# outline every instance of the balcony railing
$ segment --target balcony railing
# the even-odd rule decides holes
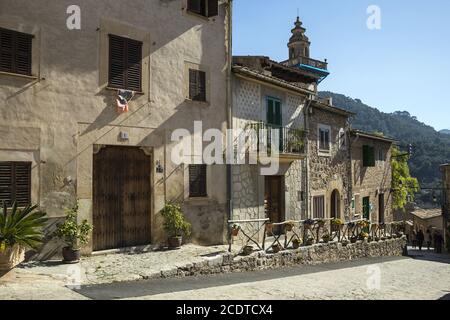
[[[329,69],[328,68],[328,63],[323,61],[321,61],[306,57],[301,57],[297,58],[286,61],[282,63],[289,66],[295,66],[301,64],[306,65],[320,69],[325,70]]]
[[[275,135],[278,134],[279,140],[279,150],[280,154],[291,155],[303,155],[305,152],[305,146],[306,132],[303,130],[284,127],[277,126],[264,123],[260,122],[261,123],[254,123],[250,125],[250,129],[254,130],[256,133],[258,141],[258,152],[263,151],[260,147],[264,147],[268,154],[270,154],[272,149],[272,140]]]

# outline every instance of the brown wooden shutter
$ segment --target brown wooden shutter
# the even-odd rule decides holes
[[[318,196],[313,198],[313,204],[314,208],[313,211],[314,218],[319,219],[323,219],[325,216],[325,205],[324,207],[325,201],[325,197],[323,196]]]
[[[27,75],[31,75],[32,69],[32,40],[33,36],[26,34],[0,28],[0,71]]]
[[[14,199],[20,207],[24,207],[31,204],[31,197],[30,199],[31,191],[31,163],[15,163],[15,197]]]
[[[125,39],[117,36],[110,35],[109,52],[109,86],[115,88],[121,88],[125,89],[126,84],[125,81],[126,75],[125,71],[126,67],[125,62]]]
[[[28,35],[17,33],[16,37],[15,60],[15,72],[21,74],[27,75],[31,75],[31,70],[32,48],[32,37]]]
[[[218,15],[219,6],[218,5],[218,0],[208,0],[208,17],[213,17]]]
[[[142,58],[142,44],[141,42],[128,39],[127,44],[127,62],[126,85],[126,89],[136,91],[141,91],[141,82],[142,68],[141,64]]]
[[[207,169],[206,165],[189,165],[189,193],[190,197],[207,197],[207,179],[206,175]]]
[[[189,69],[189,97],[191,100],[198,101],[206,101],[206,73],[198,70]]]
[[[13,172],[12,163],[8,162],[0,162],[0,204],[5,203],[6,201],[7,205],[11,205],[12,199],[13,198],[12,185],[13,180],[12,177]]]
[[[110,35],[109,60],[109,87],[137,91],[142,91],[142,42],[113,35]]]
[[[15,200],[21,208],[31,204],[31,163],[27,162],[0,162],[0,201],[5,201],[9,207]]]
[[[188,3],[187,10],[200,15],[206,16],[206,1],[208,0],[188,0]]]

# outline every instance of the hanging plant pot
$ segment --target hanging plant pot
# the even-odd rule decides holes
[[[81,254],[79,249],[74,249],[70,247],[64,247],[62,251],[63,258],[63,262],[68,264],[77,263],[80,261]]]
[[[279,253],[281,250],[281,246],[279,245],[273,245],[272,248],[273,253]]]
[[[298,249],[300,247],[301,243],[302,242],[298,239],[294,239],[292,243],[293,249]]]
[[[265,225],[265,229],[268,234],[271,234],[273,231],[273,227],[274,227],[272,223],[267,224]]]
[[[0,251],[0,271],[8,271],[12,269],[25,260],[25,249],[18,245],[14,245],[13,247]]]
[[[252,247],[254,246],[245,246],[243,249],[243,255],[247,256],[253,253],[254,248]]]
[[[233,228],[232,231],[232,235],[233,237],[237,237],[239,234],[240,229],[236,228]]]

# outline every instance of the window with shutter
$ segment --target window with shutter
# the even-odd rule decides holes
[[[318,133],[318,137],[319,151],[322,152],[329,152],[331,148],[330,139],[331,134],[331,130],[330,126],[323,125],[319,125]]]
[[[206,165],[189,165],[189,197],[207,197],[207,169]]]
[[[196,101],[201,101],[206,102],[206,73],[202,71],[191,69],[189,69],[189,99]]]
[[[5,202],[10,207],[15,201],[21,208],[31,204],[31,163],[27,162],[0,162],[0,202]]]
[[[109,87],[113,88],[130,90],[135,91],[142,91],[142,42],[113,35],[110,35],[109,48]]]
[[[32,35],[22,33],[10,30],[0,28],[0,71],[25,75],[31,75],[32,71]]]
[[[325,197],[323,196],[317,196],[313,198],[313,214],[315,219],[321,219],[325,218]]]
[[[213,17],[218,15],[219,6],[218,1],[219,0],[187,0],[187,10],[193,13],[201,15],[205,17]]]
[[[364,145],[363,148],[363,166],[366,167],[375,167],[375,148],[367,145]]]

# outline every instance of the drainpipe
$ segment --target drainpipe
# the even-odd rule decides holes
[[[227,37],[226,41],[227,53],[227,71],[226,80],[227,92],[226,96],[227,114],[227,129],[233,129],[233,120],[232,97],[232,82],[231,78],[232,66],[232,8],[233,4],[232,0],[227,1]],[[232,219],[233,210],[232,193],[232,164],[228,163],[226,164],[227,186],[227,209],[228,213],[227,226],[228,233],[231,234],[230,226],[228,225],[228,221]],[[234,147],[227,144],[226,152],[228,152],[228,148]],[[228,136],[227,141],[228,143]]]
[[[309,176],[310,170],[309,141],[309,116],[310,112],[309,110],[313,101],[315,96],[310,94],[307,98],[307,103],[305,109],[305,118],[304,116],[306,135],[305,143],[306,157],[306,168],[305,183],[306,187],[304,201],[305,201],[306,215],[306,219],[310,218],[310,214],[309,216],[310,210],[309,206],[310,200],[309,202],[310,194]]]

